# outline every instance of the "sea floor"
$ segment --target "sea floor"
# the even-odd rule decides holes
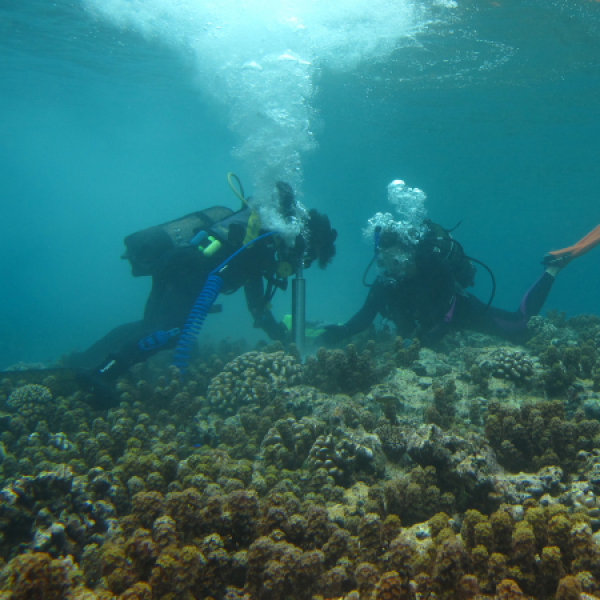
[[[390,599],[489,598],[573,599],[600,596],[600,319],[586,315],[568,320],[554,313],[530,320],[530,337],[522,346],[468,331],[448,336],[437,349],[421,348],[417,340],[406,343],[391,332],[371,332],[338,349],[321,348],[303,361],[294,346],[264,345],[249,350],[243,342],[221,341],[198,350],[184,376],[171,365],[168,351],[132,368],[111,395],[92,394],[82,381],[59,369],[37,370],[35,365],[17,365],[0,381],[0,599],[107,598],[154,600],[332,598]]]

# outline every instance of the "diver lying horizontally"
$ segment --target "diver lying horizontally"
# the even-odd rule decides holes
[[[424,200],[425,194],[417,188],[406,188],[403,181],[394,181],[388,187],[388,197],[401,217],[397,220],[389,213],[377,213],[369,222],[364,234],[375,239],[375,260],[382,272],[370,286],[370,291],[362,308],[344,325],[328,325],[322,336],[324,344],[333,345],[368,328],[378,314],[394,323],[399,335],[407,339],[418,338],[423,345],[430,345],[438,341],[449,331],[467,329],[489,334],[495,334],[516,342],[522,341],[526,335],[528,318],[539,314],[557,274],[571,259],[586,252],[600,242],[600,225],[574,246],[550,253],[545,261],[546,270],[525,295],[517,311],[511,312],[490,306],[492,298],[486,304],[465,290],[474,284],[475,267],[472,262],[480,262],[465,255],[462,246],[451,236],[449,231],[425,218]]]

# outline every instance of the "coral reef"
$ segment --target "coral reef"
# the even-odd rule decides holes
[[[304,417],[299,422],[290,417],[276,421],[266,434],[262,442],[262,452],[266,466],[274,465],[280,469],[298,469],[307,458],[317,438],[323,432],[323,425],[318,421]]]
[[[54,559],[46,553],[41,552],[29,553],[21,554],[10,561],[0,572],[0,589],[10,590],[10,600],[27,600],[31,599],[50,600],[62,600],[70,596],[74,596],[73,591],[78,585],[82,577],[70,558],[62,559]]]
[[[24,429],[28,431],[33,431],[38,422],[50,418],[55,409],[52,399],[52,394],[49,388],[45,386],[37,384],[27,384],[13,390],[8,397],[5,403],[6,409],[13,415],[12,419],[21,422]]]
[[[530,322],[532,337],[526,350],[487,336],[462,332],[444,341],[443,352],[420,348],[417,339],[407,343],[388,332],[363,346],[331,351],[322,349],[303,365],[296,350],[278,344],[243,353],[243,343],[212,345],[193,356],[185,379],[160,355],[134,368],[116,386],[117,406],[101,409],[82,388],[20,369],[0,383],[0,600],[50,599],[113,600],[269,600],[346,598],[350,600],[402,599],[555,600],[600,598],[600,369],[598,363],[600,320],[589,317],[566,318],[558,313]]]
[[[395,364],[399,367],[408,367],[412,366],[414,362],[419,360],[421,347],[418,339],[406,340],[399,336],[395,339],[394,348],[394,356]]]
[[[436,382],[433,386],[433,403],[425,409],[425,420],[430,423],[433,423],[443,428],[448,428],[452,423],[456,414],[456,405],[459,399],[459,395],[457,392],[455,380],[449,379],[442,386],[441,382]]]
[[[530,384],[534,373],[534,362],[524,351],[515,349],[505,348],[498,348],[488,353],[481,358],[477,366],[483,375],[492,375],[495,377],[509,380],[521,385],[526,385]]]
[[[344,438],[337,440],[331,435],[318,437],[310,450],[306,464],[313,473],[320,478],[324,476],[331,477],[335,482],[343,485],[352,482],[351,476],[356,473],[369,473],[375,475],[382,474],[382,464],[383,454],[380,442],[377,436],[371,436],[364,434],[355,434],[350,438]]]
[[[336,349],[331,351],[321,347],[316,353],[316,357],[307,357],[304,369],[304,378],[306,383],[330,394],[343,393],[352,395],[358,392],[368,391],[370,387],[381,381],[390,373],[392,366],[388,361],[379,366],[373,356],[375,343],[371,340],[360,354],[355,344],[349,344],[345,350]]]
[[[250,402],[259,402],[268,400],[273,389],[301,383],[302,375],[302,367],[294,356],[288,355],[281,351],[271,353],[251,351],[241,355],[226,365],[222,371],[212,379],[208,387],[207,397],[211,404],[232,414],[239,407]]]
[[[523,404],[518,408],[512,408],[495,401],[489,403],[485,424],[486,437],[496,452],[500,463],[513,472],[523,470],[537,470],[542,467],[553,465],[560,466],[568,473],[576,469],[577,455],[580,450],[590,450],[600,444],[600,423],[595,420],[581,419],[580,415],[572,419],[566,419],[564,403],[558,400]]]

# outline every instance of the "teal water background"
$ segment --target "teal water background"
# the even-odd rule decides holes
[[[226,183],[227,171],[236,171],[252,194],[266,175],[290,174],[304,204],[327,212],[339,233],[338,256],[327,271],[307,271],[308,317],[343,322],[361,306],[367,292],[360,282],[373,250],[360,232],[374,212],[389,210],[385,186],[395,178],[426,191],[429,217],[449,228],[462,221],[455,234],[469,254],[487,263],[497,276],[496,306],[513,309],[541,271],[544,252],[572,244],[600,221],[600,3],[581,0],[572,2],[474,2],[418,7],[417,26],[400,32],[394,44],[374,50],[364,41],[377,35],[381,24],[365,24],[360,10],[345,15],[348,4],[325,3],[324,21],[341,12],[340,43],[332,46],[312,40],[302,47],[312,52],[307,70],[271,72],[263,90],[251,67],[234,64],[242,52],[241,35],[215,34],[214,56],[199,56],[193,42],[179,42],[181,23],[160,12],[160,1],[148,2],[157,13],[140,25],[135,14],[119,22],[119,12],[136,10],[127,0],[105,2],[105,13],[75,1],[4,0],[0,5],[0,253],[0,368],[22,361],[52,361],[68,351],[83,349],[115,325],[139,318],[149,289],[148,279],[133,279],[120,257],[124,235],[213,204],[237,205]],[[600,312],[599,249],[573,262],[560,276],[544,309],[565,310],[568,316]],[[298,141],[300,171],[285,157],[266,169],[273,152],[269,140],[260,140],[248,151],[238,151],[275,98],[284,109],[297,82],[306,127],[274,129],[286,152]],[[240,293],[225,299],[225,313],[210,318],[204,335],[257,338]],[[270,23],[255,42],[257,57],[265,45],[288,52],[281,23]],[[480,269],[476,291],[484,299],[490,290],[488,276]],[[280,295],[274,308],[280,317],[289,309],[290,293]],[[197,26],[187,23],[184,33],[188,36]],[[198,36],[206,35],[206,26],[198,23]],[[243,71],[245,77],[218,82]],[[348,59],[352,47],[360,56]],[[313,10],[311,24],[320,20]]]

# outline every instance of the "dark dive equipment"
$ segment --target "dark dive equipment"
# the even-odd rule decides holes
[[[217,206],[201,211],[194,212],[172,221],[136,232],[125,237],[124,242],[127,251],[120,257],[130,261],[132,274],[135,277],[152,275],[161,258],[165,253],[180,247],[186,247],[194,237],[209,229],[212,225],[232,215],[234,211],[227,207]]]
[[[188,365],[190,353],[209,312],[215,312],[214,303],[223,286],[223,280],[220,276],[234,258],[253,243],[277,232],[273,231],[260,235],[261,222],[258,212],[252,209],[244,195],[243,185],[235,173],[228,173],[228,183],[241,202],[241,208],[236,212],[224,207],[217,207],[198,212],[168,223],[132,234],[125,239],[127,250],[123,258],[130,259],[133,275],[150,275],[153,271],[153,266],[163,253],[180,246],[194,246],[207,257],[214,257],[224,246],[236,250],[208,275],[203,288],[196,300],[182,330],[156,331],[137,343],[142,351],[154,350],[165,344],[173,337],[179,336],[174,356],[174,364],[183,373]],[[302,257],[298,257],[297,276],[293,283],[294,338],[299,348],[303,348],[305,323],[304,315],[305,305],[305,284],[302,274]],[[266,302],[270,300],[277,288],[286,288],[286,278],[293,273],[294,267],[289,260],[278,260],[275,276],[268,279]],[[295,200],[291,187],[283,182],[277,182],[277,188],[281,197],[285,216],[291,215]]]
[[[451,236],[451,232],[457,228],[460,222],[451,229],[447,229],[427,219],[425,223],[429,232],[418,242],[417,247],[423,248],[440,255],[441,260],[448,262],[457,282],[464,288],[472,286],[474,282],[475,269],[471,263],[475,263],[483,267],[490,275],[492,286],[491,294],[482,314],[490,307],[496,292],[496,284],[494,274],[485,263],[466,254],[461,244]],[[367,276],[380,251],[381,226],[376,226],[374,233],[374,254],[363,274],[362,281],[364,286],[371,287],[373,283],[366,283]]]
[[[227,266],[229,262],[250,245],[266,237],[274,234],[276,232],[267,232],[244,245],[235,252],[209,274],[202,290],[197,298],[180,335],[174,356],[174,365],[178,367],[182,375],[188,365],[190,352],[201,330],[205,320],[223,285],[223,281],[219,275]]]
[[[303,267],[299,266],[296,272],[296,276],[292,282],[292,333],[294,341],[301,355],[303,353],[305,344],[306,318],[305,308],[306,288],[306,283],[303,274]]]
[[[244,191],[240,179],[233,173],[228,173],[228,182],[231,188],[241,201],[241,207],[239,211],[230,214],[220,221],[215,223],[207,230],[200,231],[188,242],[196,247],[206,256],[212,256],[222,247],[222,243],[226,243],[240,247],[216,268],[209,273],[204,286],[197,298],[179,337],[174,356],[174,364],[183,374],[188,365],[190,352],[202,328],[203,324],[223,286],[223,281],[220,275],[227,267],[230,261],[250,245],[276,232],[270,232],[260,235],[260,219],[256,211],[252,210],[244,196]],[[239,187],[239,191],[233,184],[234,179]]]

